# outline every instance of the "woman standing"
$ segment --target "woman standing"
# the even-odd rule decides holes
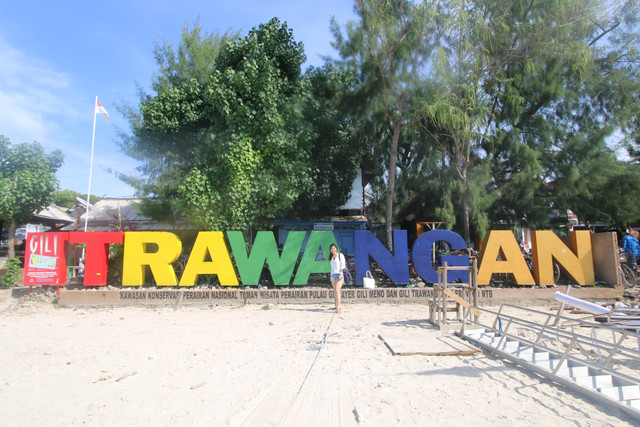
[[[339,252],[337,246],[334,244],[330,244],[330,256],[329,256],[331,267],[331,271],[330,280],[333,288],[336,308],[336,313],[341,315],[341,288],[344,280],[343,271],[346,267],[345,256]]]

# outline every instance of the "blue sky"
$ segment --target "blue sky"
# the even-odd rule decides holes
[[[119,151],[117,144],[117,129],[128,130],[127,123],[116,109],[116,105],[127,103],[137,105],[137,86],[149,91],[150,81],[157,68],[152,53],[154,43],[164,40],[176,44],[179,40],[183,27],[198,20],[207,32],[235,30],[244,35],[253,27],[277,17],[292,28],[296,40],[304,43],[307,62],[304,67],[323,64],[321,56],[337,56],[331,45],[333,38],[329,30],[331,15],[342,25],[354,18],[352,0],[297,1],[291,0],[266,1],[250,0],[222,1],[168,1],[158,0],[62,1],[4,0],[0,17],[0,133],[15,143],[38,141],[48,152],[59,148],[65,155],[65,164],[57,174],[61,188],[86,193],[88,186],[94,101],[96,96],[112,117],[110,123],[98,115],[96,125],[94,164],[90,194],[113,197],[132,197],[135,190],[120,181],[112,171],[135,175],[137,163]]]

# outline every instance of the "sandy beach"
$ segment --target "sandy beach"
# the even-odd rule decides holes
[[[458,426],[463,425],[520,426],[530,425],[579,426],[634,425],[634,421],[620,410],[585,400],[582,396],[491,355],[480,353],[470,356],[394,356],[379,335],[446,334],[427,324],[428,310],[421,304],[346,304],[341,315],[334,315],[331,304],[262,304],[165,307],[130,307],[58,308],[49,298],[34,295],[16,299],[5,289],[0,294],[0,419],[3,425],[20,426],[51,425],[227,425],[231,426],[424,425]],[[554,304],[539,309],[554,310]]]

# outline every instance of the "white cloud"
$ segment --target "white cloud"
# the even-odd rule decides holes
[[[0,38],[0,118],[0,133],[8,137],[15,143],[37,141],[46,146],[54,144],[51,138],[52,134],[59,132],[59,126],[56,117],[62,115],[76,117],[78,113],[74,110],[72,101],[75,97],[71,85],[71,78],[68,74],[55,70],[52,66],[33,58],[13,48]]]
[[[66,188],[81,192],[86,192],[91,138],[91,113],[93,98],[80,96],[74,87],[74,77],[46,62],[32,57],[12,47],[0,37],[0,134],[9,138],[12,143],[32,142],[37,140],[48,152],[59,148],[65,155],[65,164],[57,174],[62,188]],[[117,165],[124,169],[133,169],[135,162],[110,149],[107,154],[97,159],[94,165],[94,179],[98,178],[94,185],[98,187],[107,185],[101,190],[115,196],[132,194],[133,190],[114,177],[104,173],[104,164]],[[108,140],[108,132],[104,122],[101,126],[100,138]],[[107,143],[112,148],[111,140]]]

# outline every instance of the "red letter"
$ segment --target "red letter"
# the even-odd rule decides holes
[[[124,243],[124,232],[69,232],[69,243],[86,243],[84,278],[83,282],[84,286],[101,286],[107,284],[108,261],[109,245],[113,243]]]

